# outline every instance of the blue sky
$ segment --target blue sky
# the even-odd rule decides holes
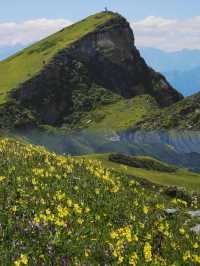
[[[130,20],[137,20],[149,16],[161,16],[167,18],[188,18],[194,16],[199,16],[200,10],[200,0],[170,0],[166,1],[160,0],[75,0],[71,1],[65,0],[4,0],[1,3],[1,12],[0,21],[19,21],[43,17],[50,18],[65,18],[74,21],[93,13],[102,10],[107,5],[109,9],[120,12]]]
[[[162,0],[74,0],[72,1],[64,0],[1,0],[0,33],[0,48],[4,47],[20,45],[28,45],[66,26],[87,16],[103,10],[106,5],[109,10],[116,11],[120,13],[127,18],[131,25],[135,34],[136,43],[138,46],[153,47],[168,51],[174,51],[184,49],[200,49],[200,0],[170,0],[166,1]]]

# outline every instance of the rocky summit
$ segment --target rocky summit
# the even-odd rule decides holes
[[[47,38],[0,63],[0,69],[3,74],[0,80],[1,104],[0,115],[1,113],[0,126],[3,127],[7,126],[22,127],[29,125],[44,124],[60,126],[64,123],[70,123],[77,117],[81,117],[81,113],[90,111],[100,105],[104,105],[113,101],[119,96],[125,99],[129,99],[138,95],[147,94],[151,95],[156,101],[160,107],[166,107],[182,99],[184,97],[174,89],[167,81],[164,76],[156,72],[147,65],[137,49],[135,45],[134,35],[128,22],[121,15],[110,12],[103,12],[89,17],[84,20],[69,27]],[[16,74],[17,73],[20,66],[20,73]]]

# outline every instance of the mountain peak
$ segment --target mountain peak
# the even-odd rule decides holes
[[[20,84],[34,76],[50,61],[53,56],[61,50],[69,46],[73,43],[82,38],[91,32],[95,31],[99,27],[103,25],[107,22],[116,18],[122,17],[120,15],[109,11],[110,12],[101,12],[94,15],[88,17],[83,20],[63,29],[56,33],[36,43],[16,54],[1,62],[0,63],[0,103],[5,101],[7,96],[7,92],[16,87]]]
[[[183,98],[176,90],[174,90],[162,75],[149,68],[135,46],[133,32],[128,22],[121,15],[111,12],[101,12],[87,18],[64,29],[33,45],[14,56],[0,63],[0,73],[2,73],[0,80],[1,101],[7,104],[11,99],[16,104],[15,108],[30,110],[31,116],[41,123],[55,125],[62,125],[75,112],[82,113],[90,110],[103,102],[102,95],[113,95],[117,94],[125,99],[144,94],[148,94],[154,97],[161,107],[167,106]]]

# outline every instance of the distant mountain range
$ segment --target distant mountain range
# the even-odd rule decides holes
[[[188,71],[200,66],[200,50],[190,50],[186,49],[175,52],[166,52],[158,49],[152,48],[141,47],[142,48],[139,48],[141,54],[145,59],[148,64],[158,71],[165,72],[169,72],[177,70],[178,71]]]
[[[195,93],[200,91],[200,64],[199,66],[193,69],[186,71],[179,71],[175,70],[170,72],[165,72],[163,73],[171,84],[176,88],[183,94],[186,96],[189,96]]]
[[[146,62],[152,67],[158,71],[163,73],[173,86],[186,96],[188,96],[200,91],[200,50],[187,50],[187,49],[175,52],[171,52],[171,53],[163,51],[153,48],[140,48],[141,55],[145,58]]]
[[[22,45],[17,45],[13,46],[8,46],[0,47],[0,60],[6,59],[8,57],[14,54],[24,48],[24,46]]]

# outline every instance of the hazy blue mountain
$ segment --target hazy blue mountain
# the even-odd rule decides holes
[[[0,47],[0,60],[2,60],[14,54],[24,48],[24,46],[20,45],[16,45],[14,46],[8,46]]]
[[[186,96],[196,93],[200,91],[200,64],[199,67],[197,67],[191,70],[187,71],[176,71],[164,72],[164,74],[170,83],[183,94]]]
[[[200,50],[187,50],[187,49],[175,52],[166,52],[158,49],[152,48],[140,48],[141,55],[142,55],[147,63],[152,67],[158,71],[163,73],[171,84],[183,94],[186,96],[188,96],[200,91]]]
[[[190,50],[186,49],[175,52],[166,52],[158,49],[152,48],[146,48],[142,47],[138,50],[140,50],[141,54],[145,59],[147,63],[155,69],[162,72],[168,72],[177,70],[178,71],[186,71],[191,70],[199,66],[200,66],[200,50]]]

